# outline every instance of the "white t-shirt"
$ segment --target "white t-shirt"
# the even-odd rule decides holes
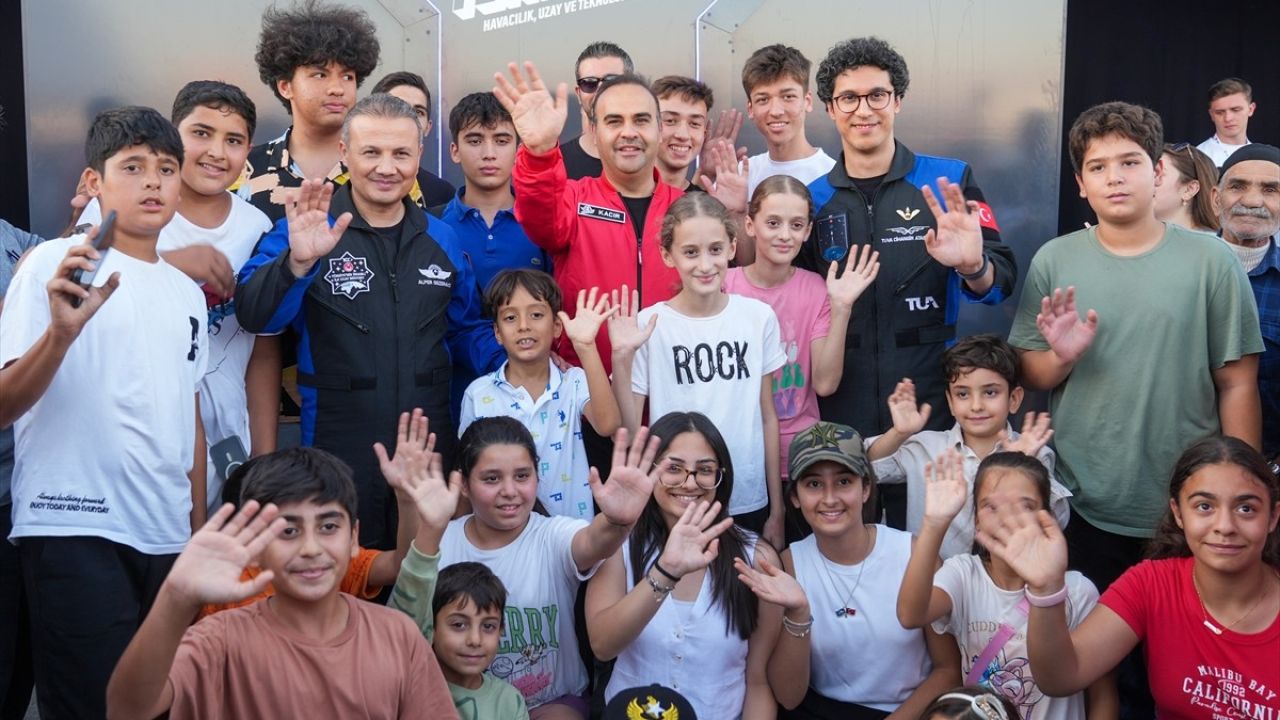
[[[209,343],[209,362],[200,386],[201,412],[207,444],[211,447],[232,436],[240,437],[246,451],[251,448],[245,379],[245,374],[256,336],[243,330],[236,319],[234,299],[218,300],[205,294]],[[178,213],[161,231],[157,246],[159,253],[197,245],[212,245],[225,255],[236,273],[250,258],[259,238],[272,227],[266,215],[249,203],[231,193],[227,193],[232,200],[231,209],[225,221],[217,228],[206,228],[195,225]],[[220,506],[223,481],[211,459],[208,465],[207,494],[210,510]],[[100,210],[95,197],[85,208],[80,222],[100,223]]]
[[[185,275],[162,260],[150,263],[110,250],[102,261],[94,282],[100,286],[115,272],[120,272],[120,285],[74,340],[46,392],[15,424],[16,460],[13,478],[13,538],[32,536],[98,536],[149,554],[178,554],[190,535],[191,486],[187,474],[193,464],[195,429],[195,396],[207,362],[206,312],[201,291]],[[84,243],[84,235],[51,240],[33,249],[15,275],[5,300],[0,327],[0,366],[22,357],[51,324],[46,286],[71,245]]]
[[[898,622],[895,603],[911,551],[912,534],[875,524],[875,542],[869,555],[858,565],[839,565],[822,555],[813,534],[790,546],[796,578],[809,598],[814,624],[811,639],[810,687],[827,698],[893,712],[918,688],[932,668],[922,629],[906,630]],[[843,608],[852,608],[854,613],[835,614]]]
[[[1196,147],[1210,157],[1216,168],[1221,168],[1231,154],[1251,143],[1246,139],[1245,143],[1237,145],[1229,144],[1222,142],[1215,133]]]
[[[488,669],[491,674],[511,684],[524,695],[527,706],[531,709],[566,694],[583,695],[587,686],[587,674],[579,654],[574,622],[574,607],[579,584],[594,575],[598,565],[586,573],[579,573],[572,556],[571,545],[574,534],[588,526],[586,521],[561,516],[549,517],[534,513],[522,533],[511,543],[499,549],[483,550],[476,547],[467,539],[464,527],[470,515],[451,521],[442,538],[440,548],[440,569],[465,561],[483,562],[503,583],[508,593],[503,634],[496,658]]]
[[[730,294],[725,309],[712,317],[698,318],[682,315],[665,301],[640,311],[637,321],[642,328],[655,313],[659,318],[653,334],[634,356],[632,391],[648,396],[649,416],[653,422],[672,411],[699,412],[707,416],[721,433],[729,449],[735,475],[729,510],[730,515],[749,513],[767,505],[763,427],[759,401],[762,381],[785,364],[787,359],[781,344],[778,320],[771,307],[754,299]]]
[[[819,148],[807,158],[789,161],[773,161],[766,152],[750,157],[748,163],[748,198],[752,195],[759,184],[764,180],[774,175],[790,175],[807,186],[810,182],[829,173],[835,164],[835,160]]]
[[[473,381],[465,391],[460,410],[459,437],[476,419],[500,416],[514,417],[528,428],[535,442],[538,453],[538,496],[549,513],[590,520],[594,516],[593,499],[588,480],[589,466],[582,439],[582,412],[590,397],[586,374],[580,367],[572,367],[564,374],[551,362],[548,384],[538,399],[534,401],[525,388],[510,384],[506,379],[506,362],[499,369]]]
[[[638,637],[619,654],[605,693],[606,703],[622,690],[654,684],[664,685],[683,694],[700,718],[740,718],[745,700],[748,641],[727,625],[727,611],[722,605],[713,602],[712,572],[704,573],[697,597],[691,601],[681,601],[672,596],[663,601],[654,616],[645,626]],[[628,541],[622,548],[626,589],[629,593],[633,587]],[[757,536],[747,531],[745,547],[748,562],[753,563]]]
[[[1015,704],[1024,720],[1074,720],[1085,717],[1085,700],[1083,691],[1067,697],[1049,697],[1039,689],[1030,666],[1026,644],[1027,617],[1015,608],[1024,596],[1023,590],[1002,590],[992,580],[977,555],[957,555],[946,560],[935,575],[933,584],[948,594],[952,602],[952,613],[934,622],[932,626],[937,633],[948,633],[957,638],[962,660],[962,678],[967,675],[1003,621],[1017,629],[999,652],[983,675],[980,684],[1001,693]],[[1066,610],[1068,626],[1074,630],[1097,604],[1099,596],[1094,584],[1078,572],[1068,571],[1065,578],[1068,591]]]

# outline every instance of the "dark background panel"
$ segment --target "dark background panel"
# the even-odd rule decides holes
[[[1067,8],[1059,230],[1066,233],[1096,219],[1085,201],[1079,197],[1065,138],[1076,115],[1093,105],[1116,99],[1152,107],[1163,119],[1166,142],[1188,141],[1197,144],[1214,134],[1208,114],[1207,88],[1224,77],[1240,77],[1251,84],[1258,109],[1248,125],[1250,141],[1280,143],[1280,3],[1276,0],[1234,0],[1214,2],[1190,0],[1069,0]]]
[[[21,228],[29,228],[28,182],[27,178],[25,113],[21,5],[18,1],[0,0],[0,67],[5,68],[0,74],[0,217]]]

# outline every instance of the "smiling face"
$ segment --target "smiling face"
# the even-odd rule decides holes
[[[1270,237],[1280,231],[1280,165],[1266,160],[1259,159],[1239,162],[1229,168],[1213,194],[1214,205],[1219,214],[1224,239],[1235,244],[1255,246],[1268,242]]]
[[[185,157],[181,174],[185,192],[209,196],[221,195],[241,174],[250,149],[248,125],[244,117],[227,108],[198,106],[177,125],[183,144]]]
[[[607,174],[630,176],[652,172],[659,142],[658,109],[652,94],[643,86],[632,84],[613,85],[604,93],[597,92],[594,129],[601,161]]]
[[[562,324],[546,300],[536,298],[522,285],[517,284],[511,297],[499,307],[494,324],[496,337],[507,353],[509,361],[530,364],[545,364],[551,352],[553,342],[561,334]]]
[[[674,229],[671,247],[661,249],[664,263],[678,272],[684,291],[697,296],[719,295],[730,259],[735,254],[735,242],[729,238],[721,221],[717,218],[705,215],[698,215],[684,219]]]
[[[281,504],[279,515],[287,524],[278,537],[269,544],[260,559],[260,564],[274,573],[272,584],[278,594],[297,601],[318,602],[336,593],[352,559],[358,555],[358,523],[353,523],[341,504],[336,502],[318,503],[310,501]]]
[[[894,122],[901,109],[902,99],[895,93],[888,71],[875,66],[863,65],[843,72],[834,79],[832,98],[839,98],[845,95],[865,96],[877,92],[888,92],[893,95],[886,108],[872,109],[867,97],[862,97],[853,113],[839,110],[834,100],[827,105],[827,112],[834,122],[841,137],[845,152],[872,156],[894,142]]]
[[[1155,217],[1153,208],[1157,174],[1150,157],[1137,142],[1123,136],[1112,134],[1090,140],[1084,152],[1080,173],[1076,177],[1081,197],[1086,199],[1099,218],[1099,222],[1115,225],[1129,225]]]
[[[785,147],[803,133],[805,118],[812,109],[812,97],[798,80],[784,75],[769,83],[760,84],[752,87],[748,99],[747,115],[754,123],[770,147]]]
[[[871,489],[868,483],[845,466],[831,460],[823,460],[811,466],[794,482],[791,497],[791,504],[800,510],[805,520],[817,535],[836,537],[863,524],[862,516],[864,504],[869,500]]]
[[[306,65],[295,68],[292,79],[278,81],[277,90],[290,104],[293,124],[321,130],[335,131],[341,127],[347,113],[356,101],[357,77],[354,71],[334,61],[321,65]]]
[[[364,115],[353,118],[348,130],[346,142],[341,143],[342,159],[349,171],[353,197],[358,209],[367,216],[371,213],[367,208],[385,209],[401,203],[408,194],[416,178],[421,150],[421,135],[415,122],[405,117],[387,118]]]
[[[761,199],[758,212],[746,219],[745,229],[748,237],[754,238],[757,256],[775,265],[789,265],[797,255],[810,230],[809,202],[803,197],[787,192],[776,192]]]
[[[951,412],[959,424],[967,442],[973,439],[991,439],[1005,429],[1009,415],[1017,411],[1023,396],[1022,387],[1016,387],[1010,390],[1008,381],[998,373],[986,368],[973,368],[948,383],[947,400]]]
[[[1234,573],[1254,568],[1260,561],[1269,534],[1275,531],[1280,515],[1280,502],[1271,504],[1267,487],[1260,480],[1238,465],[1227,463],[1205,465],[1189,476],[1180,490],[1177,499],[1169,501],[1175,520],[1184,533],[1188,545],[1197,562],[1219,572]]]
[[[459,137],[450,146],[451,159],[461,167],[468,185],[485,191],[498,190],[509,186],[517,150],[517,141],[514,126],[509,122],[501,122],[489,128],[476,123],[462,129]]]
[[[708,480],[710,475],[720,470],[721,465],[714,450],[703,435],[697,432],[687,431],[675,436],[655,462],[660,471],[660,481],[655,484],[653,497],[669,527],[674,525],[688,507],[702,501],[710,503],[717,499],[717,490],[699,485],[699,475]],[[677,468],[686,471],[685,478],[673,487],[661,478],[673,479],[678,475]]]
[[[129,237],[156,237],[176,212],[182,184],[178,159],[170,155],[157,153],[146,145],[136,145],[123,148],[107,159],[102,174],[89,168],[85,173],[85,187],[89,196],[99,198],[103,217],[111,210],[117,211],[116,232]]]
[[[464,495],[470,500],[476,521],[484,525],[489,532],[516,534],[527,524],[536,496],[538,479],[534,460],[523,446],[512,444],[490,444],[480,453],[462,488]]]
[[[503,619],[503,609],[494,607],[478,608],[467,595],[461,595],[440,609],[435,616],[435,632],[432,646],[445,679],[452,684],[473,689],[479,688],[483,681],[482,674],[493,661],[497,654],[502,635]]]
[[[676,92],[659,99],[661,126],[657,160],[663,170],[669,172],[685,172],[693,163],[701,151],[706,135],[708,119],[708,110],[705,102],[688,100]]]

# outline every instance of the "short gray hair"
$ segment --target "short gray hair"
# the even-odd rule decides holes
[[[344,144],[349,145],[349,134],[350,128],[355,118],[362,116],[391,119],[402,118],[413,121],[421,139],[423,129],[421,120],[412,106],[399,98],[386,93],[375,93],[357,102],[348,113],[344,121],[341,131],[341,139]]]

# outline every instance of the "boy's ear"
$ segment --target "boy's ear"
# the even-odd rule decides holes
[[[1159,160],[1156,161],[1153,168],[1155,177],[1154,186],[1156,187],[1160,187],[1164,181],[1165,177],[1165,163],[1162,155]]]
[[[562,320],[560,318],[558,313],[553,314],[553,337],[557,339],[563,334],[564,328]]]
[[[1080,174],[1076,173],[1074,176],[1078,186],[1079,190],[1079,197],[1087,199],[1087,194]]]
[[[96,198],[101,196],[102,174],[93,168],[87,166],[82,173],[79,186],[83,188],[86,195],[91,198]]]
[[[457,143],[452,141],[449,145],[449,152],[451,161],[456,165],[460,165],[460,157]]]
[[[291,86],[291,79],[283,79],[277,80],[275,86],[278,93],[287,100],[291,100],[292,91]]]
[[[359,536],[359,520],[357,519],[353,524],[351,538],[351,559],[356,559],[360,553]]]
[[[1010,393],[1010,406],[1009,413],[1012,414],[1017,412],[1024,397],[1024,389],[1019,385],[1013,388]]]
[[[804,98],[804,110],[805,114],[810,113],[813,109],[813,97],[811,91],[805,91]]]

